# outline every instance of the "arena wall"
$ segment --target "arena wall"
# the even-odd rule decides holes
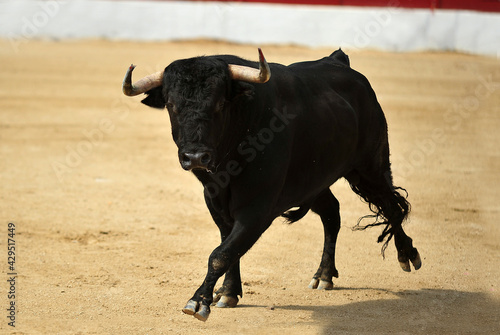
[[[27,0],[2,0],[0,4],[0,37],[9,39],[14,47],[32,38],[67,39],[92,38],[103,38],[115,40],[137,40],[152,41],[194,39],[213,39],[241,43],[264,44],[295,44],[313,47],[342,47],[349,50],[370,48],[391,51],[455,51],[500,57],[500,2],[491,0],[468,1],[426,0],[311,0],[268,0],[231,2],[227,1],[184,1],[54,0],[39,1]],[[474,10],[453,8],[460,5]],[[419,8],[409,8],[410,3]],[[330,2],[337,5],[324,5]]]

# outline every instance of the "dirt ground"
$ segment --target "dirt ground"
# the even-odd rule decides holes
[[[201,184],[179,166],[166,112],[149,108],[139,103],[140,97],[128,98],[121,95],[121,81],[129,63],[137,64],[135,78],[161,69],[175,59],[207,54],[230,53],[256,60],[256,47],[203,41],[163,43],[22,41],[14,43],[4,40],[0,42],[0,260],[0,333],[35,334],[444,334],[496,334],[500,332],[500,229],[498,224],[500,179],[500,63],[497,59],[449,53],[396,54],[376,52],[350,52],[351,66],[369,77],[388,119],[395,183],[408,189],[413,214],[405,227],[424,260],[421,270],[408,273],[401,272],[392,241],[383,260],[376,239],[381,230],[353,231],[358,218],[369,213],[368,208],[342,180],[332,187],[341,204],[342,226],[338,240],[337,265],[340,275],[332,291],[308,290],[308,284],[320,261],[323,233],[319,218],[311,213],[290,227],[278,219],[242,260],[244,295],[236,309],[214,309],[206,324],[180,312],[204,278],[209,253],[219,244],[219,234],[203,202]],[[268,61],[286,64],[323,57],[333,50],[292,47],[262,46]],[[7,247],[9,222],[15,224],[15,329],[8,325],[10,283]]]

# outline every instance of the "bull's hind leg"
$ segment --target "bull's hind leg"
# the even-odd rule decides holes
[[[242,290],[240,270],[240,261],[238,260],[235,264],[231,266],[225,275],[224,281],[222,285],[214,294],[213,301],[216,305],[214,306],[221,308],[231,307],[236,307],[239,301],[238,296],[242,297]]]
[[[384,241],[383,252],[393,235],[398,254],[398,260],[403,270],[408,272],[411,271],[409,261],[413,263],[415,270],[418,270],[421,266],[421,260],[417,249],[413,247],[411,238],[403,231],[402,224],[409,214],[410,205],[406,199],[400,192],[405,190],[393,186],[390,170],[386,170],[386,173],[364,173],[356,171],[347,177],[354,192],[361,196],[370,205],[370,209],[374,212],[377,222],[359,228],[364,229],[368,227],[380,225],[385,225],[383,232],[379,237],[378,242]]]
[[[335,266],[335,254],[336,242],[340,226],[339,202],[328,188],[320,194],[311,207],[312,211],[318,214],[321,218],[324,229],[324,247],[321,261],[318,269],[309,285],[309,288],[316,289],[333,289],[332,277],[338,278],[338,272]]]

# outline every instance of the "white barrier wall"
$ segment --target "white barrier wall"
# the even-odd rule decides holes
[[[27,39],[38,38],[70,39],[81,38],[97,38],[143,40],[153,41],[203,38],[224,40],[233,42],[261,44],[296,44],[315,47],[343,47],[349,50],[367,48],[395,51],[449,50],[500,57],[500,14],[469,11],[409,9],[397,8],[398,1],[393,1],[396,7],[379,8],[262,4],[233,2],[147,1],[52,0],[41,1],[25,0],[0,0],[0,37],[10,39],[14,48]]]

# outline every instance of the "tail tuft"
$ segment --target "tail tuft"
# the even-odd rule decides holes
[[[366,193],[366,190],[360,190],[357,185],[351,185],[352,190],[361,197],[364,201],[368,203],[369,207],[373,214],[362,217],[359,219],[357,225],[352,229],[357,230],[364,230],[370,227],[386,225],[377,240],[377,243],[384,242],[381,252],[383,256],[388,245],[394,234],[394,224],[399,224],[400,225],[405,221],[409,214],[411,209],[410,203],[406,199],[408,195],[407,191],[405,189],[398,187],[394,187],[391,194],[382,195],[380,194]],[[361,225],[361,222],[365,219],[374,219],[373,223],[365,225]],[[400,192],[400,191],[405,192],[405,197]]]

